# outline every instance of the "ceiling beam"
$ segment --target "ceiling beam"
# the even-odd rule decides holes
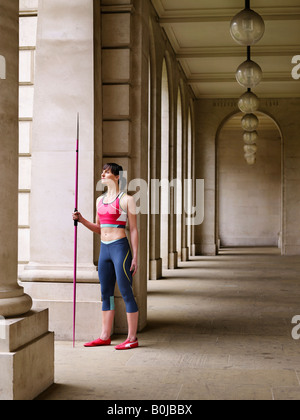
[[[201,9],[173,10],[165,11],[160,14],[159,22],[162,26],[177,23],[190,23],[213,22],[222,22],[229,21],[242,9],[230,8],[224,9]],[[265,21],[280,20],[300,20],[300,6],[295,7],[267,7],[255,8],[255,11],[262,16]]]
[[[188,48],[180,48],[177,52],[176,56],[178,60],[184,59],[195,58],[200,58],[227,57],[245,57],[245,47],[237,47],[210,47]],[[252,56],[273,57],[278,57],[285,56],[292,57],[300,53],[300,45],[293,45],[289,46],[256,46],[252,48]]]
[[[235,74],[229,73],[224,73],[206,74],[202,73],[202,74],[193,75],[187,79],[189,84],[208,83],[221,83],[236,82]],[[291,73],[287,72],[270,72],[268,73],[263,73],[263,78],[262,82],[290,82],[294,80],[291,77]]]

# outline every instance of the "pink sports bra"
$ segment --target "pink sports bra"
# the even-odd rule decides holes
[[[125,193],[121,192],[115,199],[112,203],[104,203],[104,198],[107,197],[105,193],[99,201],[97,210],[100,222],[101,228],[109,227],[120,228],[125,228],[127,223],[127,214],[125,210],[123,210],[120,204],[120,200]]]

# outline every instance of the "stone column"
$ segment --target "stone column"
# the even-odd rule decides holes
[[[175,134],[176,132],[175,127],[177,127],[177,120],[175,116],[175,109],[177,109],[174,98],[175,94],[173,91],[173,83],[171,84],[170,107],[170,117],[169,140],[169,182],[172,183],[177,177],[177,151],[176,138]],[[176,269],[178,266],[178,254],[176,248],[176,237],[177,231],[175,210],[176,190],[175,192],[175,186],[170,188],[170,202],[169,227],[169,241],[168,264],[168,269]]]
[[[76,118],[79,111],[80,117],[79,178],[79,209],[85,218],[91,221],[95,220],[95,190],[94,167],[101,158],[101,150],[97,149],[99,155],[95,156],[95,140],[101,145],[101,138],[94,138],[94,112],[98,105],[99,96],[94,94],[94,13],[100,14],[100,2],[91,0],[40,0],[39,7],[37,38],[35,91],[33,121],[32,166],[32,186],[30,216],[31,242],[30,261],[20,278],[34,300],[34,308],[48,307],[50,311],[50,326],[55,330],[57,339],[71,339],[72,335],[73,268],[74,230],[72,212],[74,208],[75,182]],[[77,339],[88,340],[100,333],[101,321],[100,288],[94,258],[94,246],[93,233],[79,225],[78,240],[78,248]],[[97,134],[101,130],[97,124]]]
[[[114,0],[114,2],[103,2],[101,10],[102,24],[103,119],[103,163],[114,161],[122,165],[127,172],[129,189],[131,180],[146,180],[148,172],[147,168],[148,164],[147,154],[148,112],[147,90],[148,84],[148,36],[147,32],[148,18],[147,2]],[[139,308],[139,331],[145,327],[147,320],[147,246],[147,214],[138,214],[137,219],[139,235],[138,272],[134,278],[133,289]],[[124,303],[119,291],[116,286],[115,298],[116,313],[114,329],[115,333],[126,334],[128,329]]]
[[[0,111],[1,142],[0,163],[0,211],[1,215],[0,220],[1,239],[0,244],[0,314],[4,317],[11,317],[26,313],[31,309],[32,301],[30,297],[24,293],[24,289],[17,284],[18,237],[18,77],[19,29],[18,22],[19,4],[18,0],[0,0],[0,26],[1,30],[0,45],[0,54],[6,59],[6,80],[1,80]]]
[[[1,142],[0,165],[0,211],[1,215],[0,222],[1,239],[0,246],[0,370],[0,400],[28,400],[36,397],[54,382],[54,334],[48,331],[48,311],[31,312],[32,300],[17,283],[18,247],[18,110],[19,18],[19,0],[0,0],[0,26],[1,30],[0,45],[0,53],[5,57],[6,65],[6,80],[1,80],[0,111]]]
[[[191,104],[191,117],[192,139],[192,164],[191,162],[192,168],[192,181],[193,179],[192,186],[192,206],[197,205],[197,201],[196,178],[196,172],[195,168],[196,164],[195,159],[195,126],[194,109],[194,105],[192,101]],[[192,256],[196,256],[195,243],[195,227],[196,226],[192,225],[191,230],[191,254]]]
[[[150,131],[150,178],[148,182],[150,186],[149,197],[149,280],[159,280],[162,276],[162,259],[160,255],[160,223],[160,214],[157,214],[156,208],[159,208],[159,195],[155,193],[155,188],[151,189],[152,180],[161,180],[161,153],[160,140],[161,122],[156,113],[158,107],[160,115],[161,102],[160,91],[161,93],[160,82],[158,79],[156,69],[153,64],[151,75],[151,94]],[[152,61],[154,64],[154,54],[153,52]]]
[[[183,111],[183,125],[182,148],[182,207],[183,211],[182,212],[181,235],[181,261],[185,262],[189,260],[189,249],[187,241],[187,228],[185,211],[186,205],[188,198],[188,194],[187,187],[184,180],[188,179],[188,165],[187,161],[188,157],[187,155],[188,141],[188,122],[187,124],[188,117],[188,113],[187,108],[185,103]]]

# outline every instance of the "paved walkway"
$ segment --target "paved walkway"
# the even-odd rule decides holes
[[[163,280],[148,282],[148,326],[139,336],[141,348],[122,352],[115,351],[113,346],[86,350],[79,342],[74,351],[71,343],[56,342],[56,384],[38,398],[45,400],[75,399],[100,400],[245,400],[300,399],[300,342],[292,338],[292,318],[300,313],[300,257],[281,257],[276,250],[263,249],[251,250],[224,250],[219,257],[197,257],[186,263],[180,263],[180,269],[165,271]],[[113,336],[113,345],[118,343],[125,337]]]

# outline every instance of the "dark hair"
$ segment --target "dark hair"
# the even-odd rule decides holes
[[[110,170],[112,174],[116,176],[120,176],[119,183],[121,189],[126,185],[126,179],[122,176],[123,168],[123,167],[115,163],[107,163],[103,166],[103,170]],[[125,185],[123,185],[124,183]]]

